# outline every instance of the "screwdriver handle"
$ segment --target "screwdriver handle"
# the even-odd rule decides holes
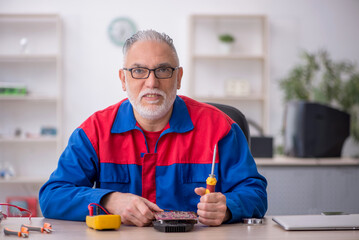
[[[215,192],[215,188],[217,181],[215,177],[211,177],[211,175],[207,178],[206,182],[207,186],[206,184],[206,192],[205,192],[206,194]]]

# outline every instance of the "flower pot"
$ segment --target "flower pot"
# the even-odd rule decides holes
[[[233,49],[233,45],[235,45],[231,42],[219,42],[219,50],[221,54],[228,54],[232,53]]]

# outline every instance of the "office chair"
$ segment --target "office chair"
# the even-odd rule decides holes
[[[217,103],[213,103],[207,102],[207,104],[209,104],[217,108],[226,114],[233,120],[237,123],[242,130],[247,140],[249,147],[250,145],[250,132],[247,120],[246,119],[246,118],[242,112],[236,108],[232,106]]]

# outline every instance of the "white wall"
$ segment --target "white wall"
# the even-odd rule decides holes
[[[359,1],[355,0],[218,0],[147,1],[143,0],[134,1],[108,0],[104,1],[96,0],[54,0],[50,1],[42,0],[0,0],[0,13],[59,13],[62,17],[64,28],[63,50],[64,70],[63,76],[64,82],[64,147],[73,130],[87,118],[92,113],[116,102],[125,97],[118,78],[118,71],[122,63],[122,53],[120,48],[113,45],[107,35],[107,28],[110,22],[116,17],[130,17],[135,21],[139,29],[147,29],[151,28],[168,34],[173,38],[185,72],[180,94],[188,94],[188,80],[186,73],[188,66],[188,15],[202,13],[235,14],[266,14],[269,20],[270,28],[269,48],[270,54],[270,135],[280,136],[283,108],[282,95],[278,88],[278,80],[285,76],[293,65],[298,62],[298,55],[301,49],[315,51],[321,48],[326,48],[334,59],[340,60],[349,59],[359,64]],[[280,137],[275,140],[280,143]]]

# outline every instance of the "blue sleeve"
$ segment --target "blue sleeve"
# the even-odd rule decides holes
[[[229,222],[239,222],[243,218],[251,217],[262,218],[265,214],[267,210],[267,195],[266,190],[267,182],[265,178],[257,172],[257,168],[248,146],[247,141],[240,127],[236,124],[232,124],[231,130],[229,132],[218,144],[218,151],[220,159],[219,166],[219,175],[221,182],[220,188],[222,193],[226,196],[227,206],[231,212],[232,216]]]
[[[69,140],[68,145],[61,156],[59,160],[57,169],[51,175],[49,179],[41,188],[39,194],[39,203],[44,217],[49,218],[84,221],[89,212],[87,207],[89,203],[100,203],[101,197],[114,190],[98,189],[93,188],[95,182],[99,173],[99,163],[97,155],[90,141],[82,129],[76,129],[71,136]]]

